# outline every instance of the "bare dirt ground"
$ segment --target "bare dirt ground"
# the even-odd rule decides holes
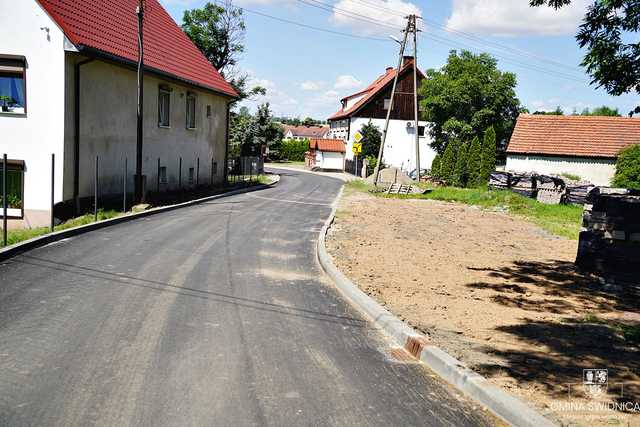
[[[384,199],[356,192],[347,195],[341,200],[336,219],[327,239],[327,247],[337,266],[367,293],[428,337],[430,341],[506,390],[523,398],[552,419],[564,425],[609,425],[640,426],[640,356],[637,343],[625,338],[617,325],[639,325],[638,296],[603,287],[597,280],[583,275],[573,268],[578,242],[553,236],[530,223],[501,212],[492,212],[469,206],[425,200]],[[586,393],[583,384],[583,369],[608,368],[608,392],[595,399]],[[596,402],[627,403],[623,412],[606,403],[604,410],[591,410]],[[572,411],[563,406],[568,403],[593,406]],[[626,384],[621,398],[621,383]]]

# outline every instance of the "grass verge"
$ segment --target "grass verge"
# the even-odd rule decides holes
[[[576,240],[579,234],[583,209],[579,206],[571,205],[548,205],[507,190],[490,190],[479,188],[469,189],[450,187],[440,187],[434,189],[426,194],[410,195],[387,195],[383,193],[377,193],[379,197],[396,198],[426,199],[460,203],[477,206],[487,209],[497,209],[504,210],[513,215],[529,220],[552,234],[571,239]],[[373,188],[362,181],[354,181],[346,184],[349,191],[368,191]]]

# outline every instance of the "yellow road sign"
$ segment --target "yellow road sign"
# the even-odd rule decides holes
[[[356,143],[360,143],[364,137],[359,131],[355,131],[357,132],[354,135],[354,139]]]
[[[353,146],[352,150],[354,154],[360,154],[362,151],[362,144],[357,142],[353,144]]]

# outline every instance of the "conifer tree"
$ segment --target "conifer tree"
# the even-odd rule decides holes
[[[441,159],[440,154],[436,154],[432,162],[431,169],[431,176],[434,178],[439,179],[440,177]]]
[[[469,148],[467,165],[468,179],[468,187],[476,187],[481,185],[481,172],[482,150],[480,142],[477,136],[473,138],[473,139]]]
[[[496,152],[497,148],[496,143],[496,134],[492,125],[485,132],[482,149],[481,172],[481,183],[488,183],[491,173],[495,170],[496,162]]]
[[[464,143],[461,143],[458,150],[453,179],[453,185],[460,187],[465,187],[467,180],[468,144]]]
[[[448,183],[452,183],[454,174],[457,155],[457,141],[454,140],[449,143],[446,148],[442,158],[440,172],[440,178],[444,180]]]

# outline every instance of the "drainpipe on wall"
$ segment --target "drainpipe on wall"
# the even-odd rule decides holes
[[[228,163],[229,141],[230,117],[230,108],[231,102],[227,102],[226,115],[226,125],[225,144],[224,171],[224,177],[223,177],[225,186],[228,182]]]
[[[93,61],[93,59],[89,59],[75,63],[74,68],[74,104],[75,108],[74,115],[74,167],[73,190],[73,196],[75,212],[76,216],[80,211],[79,187],[80,139],[80,72],[81,66],[89,63]]]

